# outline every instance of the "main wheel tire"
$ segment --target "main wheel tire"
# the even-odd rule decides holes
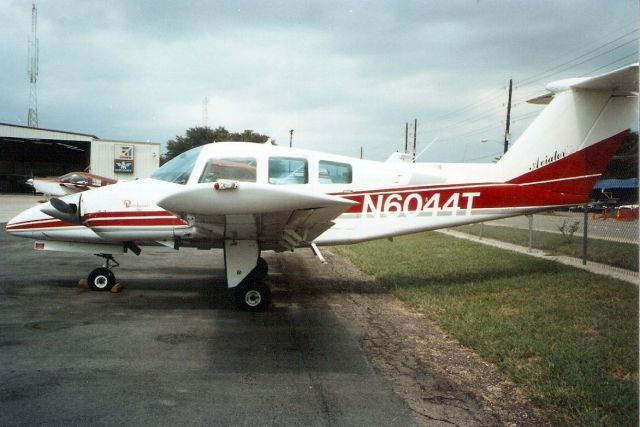
[[[269,307],[271,302],[271,293],[269,288],[266,284],[259,282],[250,282],[248,283],[239,285],[235,290],[235,302],[238,309],[245,311],[262,311]]]
[[[259,257],[255,268],[253,272],[254,279],[258,281],[264,280],[268,274],[269,268],[268,264],[264,258],[260,257]]]
[[[102,267],[94,269],[89,275],[88,278],[88,285],[91,290],[96,291],[110,291],[114,286],[116,281],[115,276],[111,270],[107,268]]]

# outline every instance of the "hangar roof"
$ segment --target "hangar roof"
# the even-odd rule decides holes
[[[84,141],[89,142],[99,138],[94,135],[72,132],[39,128],[35,128],[12,124],[0,123],[0,137],[38,139],[60,139],[68,141]]]
[[[66,131],[41,128],[35,128],[19,125],[4,123],[0,123],[0,138],[30,139],[53,140],[75,141],[84,142],[110,142],[134,144],[141,144],[160,145],[160,143],[147,141],[129,141],[109,139],[102,139],[94,135]]]

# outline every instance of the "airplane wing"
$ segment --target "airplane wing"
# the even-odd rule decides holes
[[[34,187],[35,191],[44,194],[57,197],[58,196],[64,196],[70,194],[75,193],[79,191],[78,189],[68,188],[62,185],[59,181],[54,179],[38,178],[32,178],[32,186]]]
[[[231,181],[220,181],[213,183],[203,183],[179,190],[167,196],[158,202],[158,206],[174,213],[196,228],[198,234],[212,240],[234,239],[260,241],[262,249],[285,250],[292,250],[296,247],[307,245],[333,225],[333,220],[355,202],[339,197],[290,187]]]

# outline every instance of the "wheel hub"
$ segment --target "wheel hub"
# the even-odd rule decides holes
[[[108,284],[108,279],[107,277],[103,275],[99,275],[94,279],[94,283],[96,287],[101,288],[101,289],[106,287]]]
[[[262,296],[260,292],[256,290],[249,290],[249,291],[245,293],[245,301],[248,306],[253,307],[257,307],[260,303],[262,299]]]

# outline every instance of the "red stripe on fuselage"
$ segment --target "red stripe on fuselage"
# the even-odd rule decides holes
[[[599,175],[603,173],[610,160],[629,133],[629,129],[572,154],[550,162],[543,166],[539,166],[540,162],[544,163],[558,156],[557,152],[551,153],[544,159],[538,159],[532,166],[528,172],[508,182],[518,184],[554,180],[565,177],[592,175],[582,180],[560,181],[550,187],[555,191],[584,195],[588,195],[598,179]]]
[[[166,211],[149,211],[147,212],[104,212],[90,213],[83,216],[83,224],[89,228],[98,227],[139,226],[154,227],[165,227],[186,226],[186,222]],[[10,224],[6,226],[6,231],[14,231],[40,229],[44,230],[49,229],[53,230],[68,227],[75,227],[79,226],[59,219],[49,218]]]
[[[333,194],[359,203],[348,208],[347,213],[361,213],[365,208],[365,198],[369,199],[367,210],[373,205],[381,211],[396,209],[399,204],[404,212],[413,212],[432,207],[443,208],[452,197],[460,198],[455,207],[462,209],[494,209],[524,207],[542,207],[579,204],[585,203],[591,190],[613,155],[629,132],[627,130],[565,157],[560,157],[554,152],[542,161],[542,167],[539,160],[532,166],[530,171],[505,183],[465,183],[384,189],[346,194]]]
[[[83,215],[83,220],[98,218],[130,217],[156,217],[160,216],[177,218],[173,214],[167,211],[162,210],[160,211],[116,211],[94,212]]]
[[[6,230],[9,231],[28,230],[40,228],[52,228],[54,229],[64,227],[73,227],[77,225],[68,222],[56,219],[43,219],[45,220],[26,221],[18,223],[9,224],[6,226]]]
[[[146,226],[151,227],[166,226],[170,227],[187,225],[188,224],[179,218],[173,217],[175,218],[150,218],[128,219],[94,219],[85,221],[84,224],[90,228],[103,227],[115,227],[138,226]]]
[[[372,193],[353,196],[342,196],[359,203],[348,208],[347,213],[361,213],[366,207],[375,206],[381,211],[398,209],[392,206],[401,205],[402,211],[409,212],[421,211],[427,209],[452,207],[452,203],[458,209],[479,209],[529,207],[544,207],[556,205],[567,205],[585,203],[585,197],[581,195],[562,193],[550,190],[551,184],[538,184],[527,186],[508,184],[484,186],[480,185],[473,187],[465,186],[454,188],[432,190],[425,188],[418,190],[399,190],[395,193]],[[370,199],[369,203],[365,205],[365,197]]]
[[[117,211],[97,212],[89,213],[83,216],[83,223],[89,228],[100,227],[165,227],[184,226],[188,224],[168,211],[161,210],[159,211]]]
[[[139,227],[166,227],[183,226],[187,223],[169,212],[164,210],[156,211],[112,211],[87,213],[83,218],[83,223],[90,228],[99,227],[130,227],[134,226]]]

